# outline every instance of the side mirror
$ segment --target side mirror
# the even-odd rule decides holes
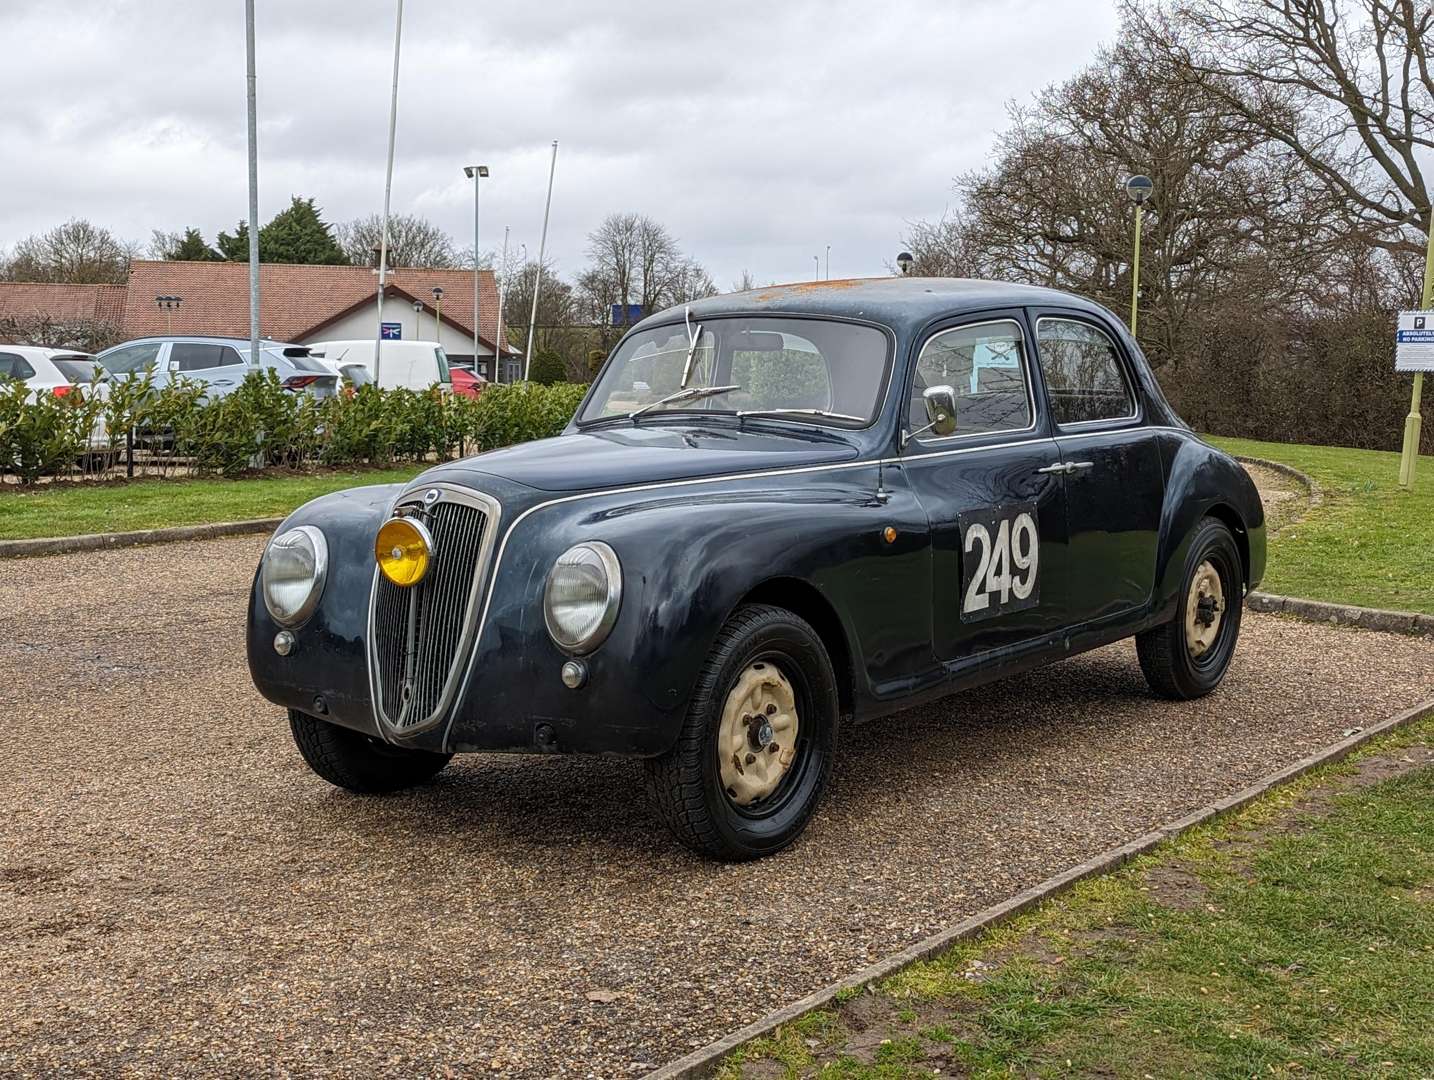
[[[937,385],[926,388],[923,393],[923,401],[929,423],[928,428],[938,436],[949,436],[955,432],[957,424],[957,413],[954,389],[949,385]]]

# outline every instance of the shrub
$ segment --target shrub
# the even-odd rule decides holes
[[[176,379],[157,388],[148,377],[130,376],[111,381],[106,401],[83,392],[31,402],[24,384],[0,384],[0,471],[17,473],[24,483],[70,471],[86,455],[95,423],[102,418],[115,447],[123,447],[125,432],[135,430],[137,443],[150,449],[166,471],[182,458],[195,472],[233,476],[261,466],[300,467],[316,461],[335,466],[449,459],[459,453],[480,451],[558,434],[570,420],[586,389],[585,385],[524,383],[489,386],[478,400],[427,390],[384,390],[370,384],[323,400],[284,390],[275,372],[252,371],[241,386],[223,398],[204,399],[204,385]]]
[[[531,381],[537,383],[545,385],[552,385],[566,381],[567,377],[566,365],[559,354],[549,351],[538,352],[533,358],[530,374]]]
[[[528,382],[489,386],[479,399],[474,434],[480,452],[520,442],[558,435],[571,419],[586,390],[583,384],[559,383],[549,386]]]

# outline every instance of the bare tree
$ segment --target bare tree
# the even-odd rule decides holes
[[[119,240],[107,230],[84,219],[72,219],[46,232],[26,238],[17,244],[13,253],[0,268],[0,276],[7,280],[48,283],[111,284],[123,283],[127,280],[130,262],[138,253],[137,245]]]
[[[1427,222],[1431,199],[1420,158],[1434,153],[1434,7],[1411,0],[1182,0],[1173,3],[1123,0],[1127,18],[1138,21],[1155,57],[1170,65],[1273,142],[1286,148],[1300,167],[1342,200],[1358,225],[1370,231],[1377,243],[1392,250],[1416,248],[1423,242],[1408,225],[1412,210]]]
[[[698,263],[684,255],[666,227],[648,217],[634,213],[616,213],[608,215],[588,237],[589,266],[578,279],[585,314],[594,321],[606,321],[610,305],[621,305],[621,324],[626,326],[628,305],[638,304],[646,315],[665,307],[717,292],[710,278]]]
[[[391,266],[431,268],[457,268],[471,265],[472,250],[460,255],[448,233],[420,216],[398,214],[389,217],[388,259]],[[378,213],[339,224],[336,229],[338,244],[354,265],[375,265],[382,233],[382,217]]]

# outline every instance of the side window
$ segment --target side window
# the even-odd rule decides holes
[[[1021,329],[1015,321],[1004,320],[942,331],[926,341],[917,364],[910,407],[911,431],[928,424],[922,393],[931,386],[949,385],[954,392],[957,408],[956,435],[982,434],[1026,429],[1033,421]]]
[[[237,351],[227,346],[215,344],[177,342],[171,346],[170,358],[179,372],[191,372],[238,364],[242,362]]]
[[[33,367],[20,355],[11,353],[0,353],[0,380],[13,380],[24,381],[35,375]]]
[[[1060,425],[1133,417],[1136,411],[1133,394],[1115,344],[1104,332],[1086,323],[1060,318],[1038,319],[1037,332],[1041,367],[1055,422]]]
[[[149,370],[157,360],[162,344],[157,342],[124,347],[104,355],[101,362],[106,369],[113,374],[120,375],[135,373],[143,373]]]

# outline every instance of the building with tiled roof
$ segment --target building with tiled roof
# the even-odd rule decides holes
[[[246,262],[133,260],[127,285],[52,285],[0,282],[0,328],[40,318],[67,325],[86,321],[110,326],[114,341],[157,335],[249,337],[249,268]],[[260,268],[260,330],[263,337],[299,344],[328,340],[374,338],[379,332],[376,270],[366,266],[262,264]],[[479,372],[493,379],[494,340],[498,337],[498,296],[492,271],[479,271],[479,331],[476,357],[473,338],[474,276],[472,270],[396,268],[388,273],[382,315],[386,337],[440,341],[453,363],[473,363]],[[504,382],[515,376],[517,360],[506,361],[498,375]],[[160,307],[158,297],[179,297],[178,306]],[[517,351],[505,346],[505,357],[517,357]]]
[[[124,336],[123,321],[127,289],[124,285],[96,284],[0,283],[0,341],[12,340],[21,343],[89,348],[99,347]]]

